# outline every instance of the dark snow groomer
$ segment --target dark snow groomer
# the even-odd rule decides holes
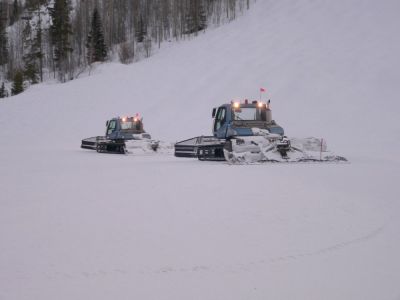
[[[285,136],[283,128],[276,123],[272,118],[270,106],[270,100],[266,103],[259,101],[254,101],[250,102],[246,100],[244,102],[232,101],[232,102],[213,109],[212,113],[213,121],[213,136],[201,136],[186,140],[175,144],[175,156],[180,157],[196,157],[200,160],[225,161],[232,163],[277,162],[331,161],[345,161],[346,159],[328,152],[326,147],[326,143],[321,140],[316,138],[296,139],[294,138],[290,139]]]
[[[97,152],[108,153],[118,153],[123,154],[136,151],[135,150],[147,152],[147,151],[156,152],[159,146],[159,141],[152,140],[150,135],[144,131],[142,118],[137,114],[133,117],[117,117],[107,121],[106,124],[106,135],[93,137],[82,140],[81,148],[96,150]]]

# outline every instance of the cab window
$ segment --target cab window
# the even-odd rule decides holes
[[[221,128],[225,122],[226,118],[226,108],[222,107],[220,107],[217,112],[217,114],[215,120],[215,130],[217,130]]]
[[[116,122],[117,121],[114,120],[110,121],[107,129],[107,135],[109,135],[113,132],[115,131],[116,127]]]

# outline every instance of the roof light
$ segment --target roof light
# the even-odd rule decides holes
[[[124,122],[128,121],[127,120],[127,117],[123,117],[122,120]]]
[[[262,102],[258,102],[258,107],[260,108],[264,106],[264,103]]]
[[[240,107],[240,103],[238,102],[234,102],[233,105],[234,108],[239,108]]]

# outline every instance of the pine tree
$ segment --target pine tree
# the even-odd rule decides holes
[[[32,33],[31,20],[27,19],[25,27],[23,31],[23,38],[25,53],[23,57],[24,65],[24,71],[23,71],[25,78],[31,82],[32,84],[36,84],[38,81],[38,75],[39,71],[38,70],[36,53],[35,48],[33,42]]]
[[[0,98],[4,98],[7,97],[7,91],[6,93],[4,82],[3,82],[0,89]]]
[[[31,69],[34,68],[36,71],[36,77],[40,75],[40,81],[43,81],[43,58],[44,56],[42,46],[42,37],[43,33],[42,24],[42,14],[41,5],[47,4],[47,0],[27,0],[26,5],[27,10],[30,16],[30,20],[33,16],[35,20],[31,29],[30,43],[25,48],[30,50],[28,52],[28,57],[24,58],[25,66],[31,65],[27,67]],[[25,59],[28,59],[28,64],[25,61]]]
[[[61,81],[65,82],[65,76],[69,69],[69,58],[72,48],[70,44],[70,40],[72,32],[70,21],[70,17],[71,7],[69,0],[55,0],[53,8],[49,8],[49,12],[51,17],[52,23],[50,27],[50,31],[51,41],[54,51],[54,59],[59,75]]]
[[[7,48],[8,42],[7,35],[5,25],[3,21],[7,19],[3,18],[3,12],[0,6],[0,66],[2,66],[8,63],[8,46]]]
[[[30,14],[24,18],[26,20],[26,24],[23,31],[23,37],[24,53],[23,57],[24,65],[24,74],[25,78],[33,84],[38,83],[39,77],[42,82],[43,78],[42,71],[43,58],[42,45],[41,10],[41,5],[40,1],[36,0],[31,0],[26,3],[28,9],[27,13]],[[33,17],[35,17],[33,22],[32,19]]]
[[[15,74],[11,91],[12,96],[13,95],[17,95],[23,92],[24,91],[23,82],[23,75],[22,71],[18,70]]]
[[[92,15],[91,25],[91,29],[88,35],[87,40],[87,56],[89,64],[99,61],[102,62],[107,58],[107,51],[106,46],[104,41],[104,37],[101,19],[99,14],[97,8],[95,8]]]
[[[31,62],[24,65],[24,74],[25,78],[31,82],[32,84],[36,84],[38,83],[38,79],[39,73],[38,68],[35,62]]]
[[[42,36],[41,13],[39,8],[38,12],[39,18],[38,17],[38,22],[36,26],[36,35],[34,39],[32,47],[33,47],[33,53],[35,57],[39,62],[39,70],[40,80],[42,83],[43,79],[43,58],[44,56],[42,48]]]

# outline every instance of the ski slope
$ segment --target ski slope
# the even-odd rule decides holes
[[[399,276],[400,272],[400,206],[398,199],[400,128],[398,121],[400,106],[397,96],[400,64],[398,1],[326,1],[257,1],[247,13],[235,21],[188,41],[166,45],[153,57],[129,66],[111,63],[98,66],[91,75],[63,84],[43,83],[20,95],[0,102],[0,299],[307,299],[383,299],[400,300]],[[202,134],[211,134],[211,108],[237,98],[258,99],[260,87],[266,87],[272,102],[273,116],[289,136],[302,137],[312,136],[326,138],[329,148],[349,159],[350,164],[303,164],[233,165],[176,158],[170,155],[125,156],[101,154],[79,149],[81,138],[103,134],[105,121],[113,116],[140,113],[144,118],[145,129],[156,139],[172,142]]]

